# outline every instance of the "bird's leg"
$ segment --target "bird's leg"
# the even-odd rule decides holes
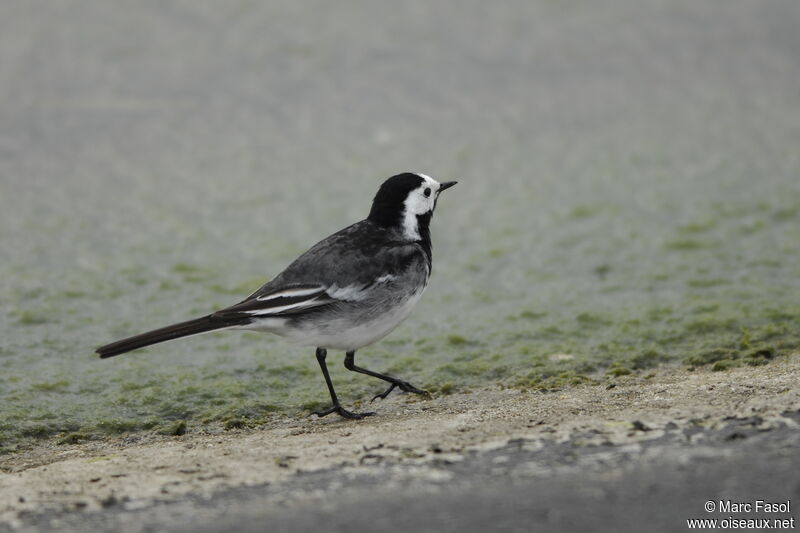
[[[398,387],[404,392],[409,392],[417,394],[427,395],[431,394],[427,391],[423,390],[417,388],[408,382],[380,373],[356,366],[354,361],[355,351],[346,352],[344,365],[348,370],[364,374],[381,379],[390,383],[390,387],[385,391],[373,397],[371,402],[378,398],[385,399],[394,388]]]
[[[326,364],[326,359],[327,351],[323,348],[316,348],[316,357],[320,366],[328,388],[332,401],[332,407],[326,410],[318,412],[314,412],[319,418],[335,412],[344,418],[353,419],[360,419],[374,414],[373,412],[361,413],[355,413],[345,410],[340,404],[334,389]]]

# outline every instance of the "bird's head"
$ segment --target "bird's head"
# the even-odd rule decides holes
[[[380,225],[388,227],[395,226],[402,230],[405,236],[412,240],[421,240],[420,229],[421,224],[427,229],[427,225],[435,208],[439,194],[443,191],[455,185],[456,181],[440,183],[425,174],[415,173],[403,173],[391,177],[382,184],[374,199],[368,219]]]

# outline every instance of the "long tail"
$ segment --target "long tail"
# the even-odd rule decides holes
[[[234,326],[243,325],[250,322],[250,318],[221,318],[212,314],[199,318],[175,324],[147,332],[117,341],[100,347],[95,350],[103,359],[118,355],[140,348],[170,340]]]

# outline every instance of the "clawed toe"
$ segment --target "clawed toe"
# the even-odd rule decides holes
[[[311,413],[321,418],[330,414],[335,413],[346,419],[352,419],[356,420],[365,418],[365,417],[374,415],[374,412],[356,413],[347,410],[341,407],[341,405],[336,404],[326,410],[322,411],[318,411]]]
[[[421,395],[430,396],[430,392],[422,389],[420,389],[407,382],[403,382],[399,385],[402,391]]]
[[[371,401],[374,401],[379,398],[384,399],[391,393],[394,388],[399,387],[401,391],[408,392],[421,395],[430,396],[430,392],[420,389],[419,389],[408,382],[402,381],[393,382],[387,390],[382,393],[378,394],[373,397]]]
[[[373,403],[376,399],[380,398],[381,399],[385,399],[389,394],[396,386],[397,385],[393,383],[387,390],[374,396],[371,400]]]

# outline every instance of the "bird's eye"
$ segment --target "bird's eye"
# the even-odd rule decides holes
[[[429,197],[431,193],[431,189],[429,188],[425,188],[427,189],[424,189],[423,193],[425,197]]]

